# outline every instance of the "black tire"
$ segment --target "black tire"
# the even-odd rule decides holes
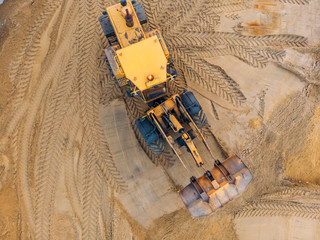
[[[198,112],[202,109],[201,106],[197,100],[192,92],[185,90],[184,91],[180,96],[182,101],[182,103],[189,114],[190,115],[192,116],[198,114]]]
[[[149,147],[154,154],[158,156],[162,154],[165,150],[165,146],[163,140],[159,137],[155,142],[148,144]]]
[[[200,129],[206,126],[208,122],[205,114],[202,109],[196,114],[191,116],[193,120],[199,129]]]
[[[112,78],[114,77],[114,73],[113,72],[110,64],[107,58],[108,57],[105,57],[106,63],[109,71]],[[117,84],[117,81],[116,82]]]
[[[182,103],[193,120],[199,129],[203,128],[207,123],[207,119],[205,114],[201,106],[197,100],[192,92],[186,90],[180,95],[182,102]]]
[[[155,155],[160,155],[165,151],[163,139],[160,136],[156,128],[152,123],[147,117],[143,118],[142,117],[138,119],[137,118],[136,123],[137,127],[139,130],[142,136],[151,150]]]

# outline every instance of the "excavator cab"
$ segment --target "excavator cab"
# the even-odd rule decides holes
[[[187,168],[182,158],[181,148],[185,147],[192,156],[198,167],[204,167],[204,162],[202,157],[193,141],[197,137],[205,146],[214,162],[214,168],[198,178],[191,176],[189,184],[179,192],[182,200],[192,216],[197,217],[208,215],[244,191],[253,177],[249,170],[239,157],[233,156],[221,162],[215,158],[206,140],[200,131],[207,123],[207,119],[201,106],[192,92],[185,90],[169,97],[168,90],[168,82],[176,79],[176,73],[167,44],[159,31],[155,29],[145,33],[142,27],[147,21],[146,16],[140,2],[121,0],[121,2],[107,8],[99,19],[101,26],[110,45],[105,50],[106,62],[112,77],[120,88],[125,88],[129,96],[134,97],[139,96],[150,108],[146,114],[136,120],[136,125],[146,143],[155,155],[161,155],[168,145],[186,169]]]

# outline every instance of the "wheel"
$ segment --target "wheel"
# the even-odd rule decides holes
[[[165,148],[163,140],[160,138],[158,138],[155,142],[148,144],[149,147],[154,154],[157,155],[157,156],[162,154],[165,150]]]
[[[115,34],[113,26],[110,20],[106,11],[104,11],[102,16],[99,17],[99,21],[102,29],[104,33],[107,38],[113,36],[117,35]]]
[[[197,114],[201,109],[201,107],[199,103],[192,92],[186,90],[180,95],[182,102],[182,103],[188,112],[191,116]]]
[[[207,123],[207,119],[205,114],[201,106],[197,100],[192,92],[186,90],[180,95],[182,102],[182,103],[193,120],[199,129],[203,128]]]
[[[207,125],[207,119],[205,114],[202,109],[196,114],[191,116],[193,120],[199,129],[200,129]]]
[[[145,14],[144,10],[140,2],[132,1],[133,6],[135,10],[140,23],[142,25],[146,23],[147,23],[147,18]]]
[[[144,118],[142,117],[136,120],[136,124],[142,136],[151,150],[155,155],[161,155],[164,151],[165,149],[163,140],[160,136],[157,130],[150,120],[146,117]]]
[[[110,64],[107,57],[105,57],[105,60],[109,71],[112,78],[114,77],[114,75]]]

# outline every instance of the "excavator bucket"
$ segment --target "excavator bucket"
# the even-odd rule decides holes
[[[192,217],[196,218],[209,215],[217,209],[221,207],[242,193],[247,187],[253,178],[253,176],[241,159],[238,156],[234,155],[225,160],[223,163],[216,161],[215,167],[211,171],[207,171],[204,175],[198,178],[192,177],[191,179],[191,183],[181,190],[179,194]]]

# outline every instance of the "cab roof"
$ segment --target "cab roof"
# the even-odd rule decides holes
[[[161,83],[166,82],[167,78],[167,69],[166,67],[167,63],[167,59],[157,36],[153,36],[146,39],[142,40],[127,47],[117,50],[116,53],[126,77],[128,79],[141,91],[143,91]],[[147,78],[149,75],[153,75],[154,79],[150,82]]]

